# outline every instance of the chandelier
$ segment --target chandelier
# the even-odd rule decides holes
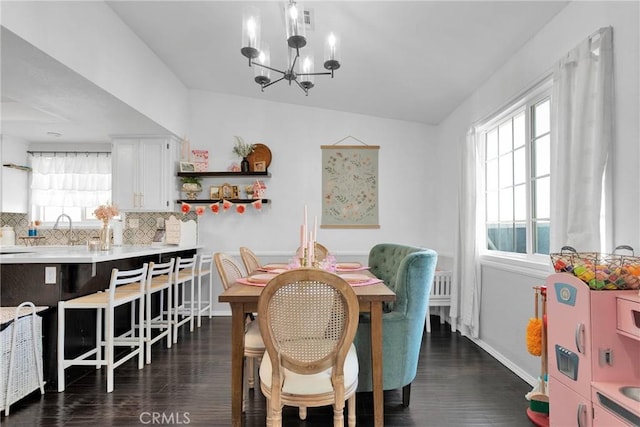
[[[329,71],[323,72],[314,72],[313,54],[308,52],[304,57],[300,58],[300,49],[306,46],[304,13],[299,1],[289,0],[284,6],[284,13],[288,51],[288,58],[287,67],[283,70],[271,67],[269,49],[267,45],[260,40],[260,17],[257,8],[253,7],[246,8],[243,13],[243,32],[241,53],[248,59],[249,67],[254,66],[255,80],[261,87],[261,91],[270,86],[283,80],[288,81],[290,86],[294,82],[308,95],[308,90],[314,87],[314,76],[321,75],[330,75],[333,79],[334,71],[340,68],[338,53],[338,40],[332,32],[328,37],[325,44],[324,55],[324,68]],[[271,72],[279,74],[277,79],[271,81]]]

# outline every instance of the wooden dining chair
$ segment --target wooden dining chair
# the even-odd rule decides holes
[[[240,247],[240,252],[241,258],[245,267],[247,274],[251,274],[253,272],[257,270],[262,266],[258,258],[252,250],[246,247]]]
[[[322,261],[326,258],[329,253],[329,252],[328,248],[321,244],[317,242],[316,242],[314,246],[315,256],[316,261],[318,262]],[[299,246],[295,253],[300,253],[300,247]]]
[[[246,326],[244,345],[244,356],[247,362],[245,380],[243,384],[243,410],[245,406],[246,394],[246,388],[254,388],[255,380],[255,360],[259,359],[263,356],[265,349],[258,322],[252,319]],[[233,258],[224,253],[214,253],[214,261],[224,289],[226,290],[239,279],[245,276],[242,272],[240,266],[235,262]]]
[[[286,405],[300,407],[300,417],[305,420],[307,407],[334,405],[334,426],[343,426],[345,399],[348,403],[348,426],[355,426],[355,394],[358,382],[358,360],[353,340],[358,326],[359,306],[357,296],[349,284],[339,276],[319,269],[301,268],[279,274],[266,285],[259,298],[258,307],[258,320],[268,356],[263,358],[260,368],[261,388],[267,399],[267,426],[282,426],[282,407]]]

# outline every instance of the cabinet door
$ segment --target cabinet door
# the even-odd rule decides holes
[[[168,142],[163,139],[140,140],[139,161],[138,160],[139,173],[139,197],[137,209],[145,211],[166,211],[169,207],[169,183],[168,159],[169,149]]]
[[[590,302],[590,294],[588,286],[575,277],[568,274],[552,274],[546,281],[547,288],[548,348],[549,374],[572,389],[585,396],[590,394],[592,376],[591,372],[592,350],[591,343]]]
[[[593,427],[604,427],[632,425],[624,422],[624,421],[613,414],[596,403],[594,403],[593,406],[594,417],[593,418]]]
[[[591,397],[586,397],[567,387],[552,376],[549,380],[550,403],[549,408],[550,426],[563,426],[589,427],[593,426]]]
[[[128,211],[137,209],[138,198],[138,182],[139,170],[138,159],[139,141],[136,139],[118,139],[118,142],[114,141],[112,145],[112,195],[113,203],[122,210]]]
[[[174,176],[170,166],[173,160],[171,153],[171,138],[158,138],[119,138],[113,141],[112,147],[113,157],[112,183],[113,201],[121,209],[125,211],[170,211],[171,180]]]

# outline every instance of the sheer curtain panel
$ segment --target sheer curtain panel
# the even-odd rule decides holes
[[[458,325],[461,332],[465,335],[469,335],[475,338],[479,337],[479,324],[481,285],[479,270],[479,245],[480,239],[478,234],[482,229],[478,222],[482,216],[477,214],[483,210],[483,182],[476,177],[483,175],[477,173],[483,169],[483,164],[479,146],[476,141],[476,130],[472,127],[468,132],[463,151],[463,160],[460,183],[458,192],[459,210],[458,238],[457,238],[453,273],[452,302],[450,310],[451,321]]]
[[[31,196],[33,205],[44,206],[83,207],[91,207],[106,203],[111,200],[111,158],[110,153],[32,153],[31,163],[32,169]]]
[[[580,251],[600,251],[600,219],[603,176],[613,135],[613,64],[612,27],[606,27],[599,30],[565,55],[556,65],[553,78],[552,113],[551,192],[551,227],[550,250],[557,253],[563,245],[569,245]]]

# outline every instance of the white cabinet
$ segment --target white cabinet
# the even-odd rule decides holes
[[[174,155],[176,143],[172,137],[125,137],[112,139],[113,170],[112,179],[113,202],[123,211],[172,211],[173,185],[172,187],[175,166]]]

